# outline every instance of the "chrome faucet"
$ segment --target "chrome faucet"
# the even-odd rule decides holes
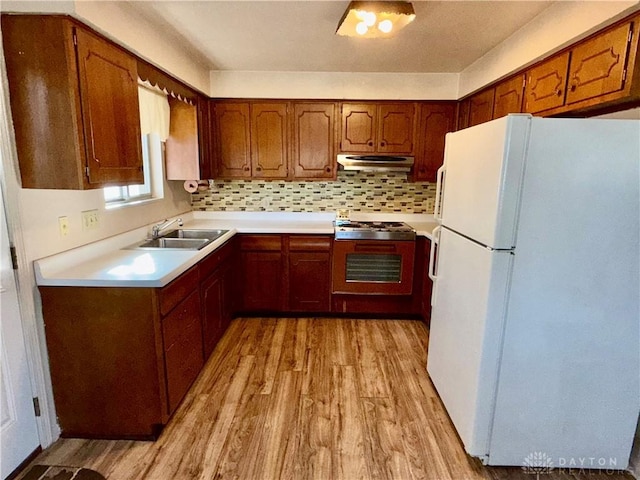
[[[161,230],[164,230],[174,223],[178,222],[178,226],[183,227],[183,222],[181,218],[178,218],[171,221],[165,220],[157,224],[152,227],[152,238],[155,239],[159,238]]]

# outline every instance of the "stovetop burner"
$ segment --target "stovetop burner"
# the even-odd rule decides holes
[[[408,224],[402,222],[364,221],[344,220],[335,222],[335,239],[357,239],[388,240],[415,240],[415,230]]]

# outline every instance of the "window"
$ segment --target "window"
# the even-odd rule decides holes
[[[151,164],[149,156],[149,147],[150,135],[142,135],[142,151],[143,163],[144,183],[139,185],[119,186],[104,188],[104,197],[107,205],[117,203],[128,203],[151,198]]]

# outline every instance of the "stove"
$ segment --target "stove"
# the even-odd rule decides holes
[[[335,220],[335,240],[382,240],[411,241],[415,240],[416,234],[414,229],[408,224],[401,222],[356,221],[352,220]]]

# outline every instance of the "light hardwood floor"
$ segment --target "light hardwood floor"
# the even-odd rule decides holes
[[[123,480],[224,479],[430,479],[445,480],[510,479],[535,480],[537,475],[526,474],[519,468],[488,468],[467,456],[425,371],[428,330],[421,322],[406,320],[360,320],[317,318],[282,319],[242,318],[234,321],[174,417],[157,442],[61,439],[41,454],[33,463],[86,467],[99,471],[109,479]],[[539,477],[543,479],[632,479],[630,475],[556,471]]]

